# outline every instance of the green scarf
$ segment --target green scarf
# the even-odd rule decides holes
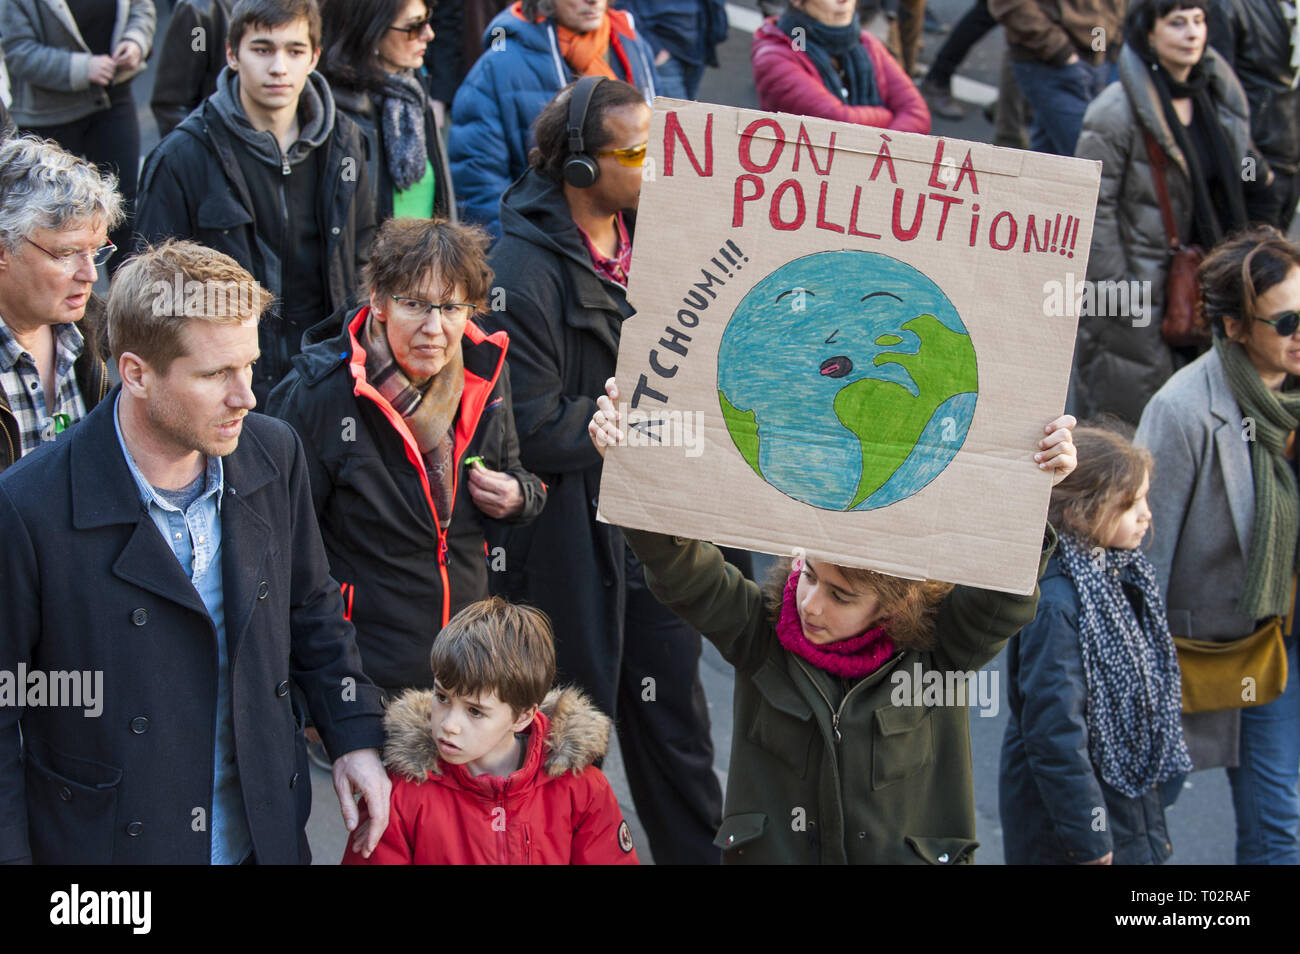
[[[1255,497],[1254,523],[1244,589],[1238,611],[1253,619],[1288,615],[1292,594],[1292,578],[1300,559],[1300,493],[1292,466],[1283,453],[1289,438],[1300,422],[1300,391],[1273,392],[1267,388],[1242,345],[1217,336],[1213,343],[1225,370],[1231,389],[1243,415],[1243,428],[1253,423],[1254,437],[1250,447]]]

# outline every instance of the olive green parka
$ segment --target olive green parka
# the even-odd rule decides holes
[[[878,671],[852,684],[799,659],[780,645],[760,588],[726,563],[712,544],[626,529],[626,540],[645,566],[646,579],[654,594],[709,639],[735,668],[734,723],[724,818],[715,843],[724,850],[724,863],[929,864],[971,863],[976,841],[968,704],[939,704],[925,687],[958,682],[946,674],[980,670],[1035,615],[1038,595],[1019,596],[959,586],[940,604],[933,649],[897,651]],[[1057,539],[1049,526],[1044,539],[1040,576]],[[973,704],[973,685],[965,698]]]

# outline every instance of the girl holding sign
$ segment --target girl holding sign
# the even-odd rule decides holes
[[[966,681],[1035,615],[1038,595],[1020,596],[928,581],[912,581],[799,555],[766,592],[726,564],[713,544],[627,529],[626,540],[644,564],[648,584],[656,596],[709,639],[735,668],[735,724],[723,823],[715,840],[727,863],[784,863],[945,864],[970,863],[976,846]],[[1033,459],[1058,482],[1075,469],[1074,418],[1066,415],[1048,424]],[[625,441],[617,405],[619,392],[611,377],[588,429],[598,451]],[[1057,540],[1049,525],[1043,539],[1044,564]]]

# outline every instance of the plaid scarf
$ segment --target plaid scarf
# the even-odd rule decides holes
[[[427,472],[430,491],[439,523],[444,528],[450,519],[454,492],[454,428],[464,384],[463,357],[458,346],[440,372],[422,386],[415,385],[402,370],[393,355],[383,325],[370,315],[363,328],[367,380],[402,417],[415,439]]]
[[[1139,797],[1158,783],[1192,769],[1181,726],[1181,676],[1153,566],[1140,549],[1093,549],[1073,535],[1063,534],[1057,551],[1064,575],[1073,582],[1079,598],[1079,641],[1086,686],[1086,719],[1090,759],[1103,781],[1127,797]],[[1121,576],[1140,591],[1142,598],[1141,619],[1124,591]]]

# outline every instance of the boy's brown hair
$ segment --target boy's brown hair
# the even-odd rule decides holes
[[[127,351],[137,355],[164,376],[174,360],[186,354],[181,332],[191,321],[204,320],[220,324],[238,324],[259,319],[274,297],[231,257],[194,242],[170,240],[130,258],[115,274],[106,305],[108,343],[115,362]]]
[[[245,32],[251,28],[258,27],[276,29],[304,18],[308,23],[309,40],[313,51],[321,49],[322,20],[318,0],[240,0],[232,9],[227,34],[227,43],[231,51],[237,55]]]
[[[924,650],[934,646],[935,616],[939,605],[952,589],[952,584],[930,580],[914,580],[891,576],[868,569],[835,565],[837,569],[855,592],[869,591],[875,594],[889,623],[888,633],[896,648]],[[768,603],[770,620],[774,626],[782,609],[784,589],[792,571],[792,560],[779,561],[763,589]]]
[[[1120,420],[1108,419],[1074,429],[1073,436],[1078,462],[1076,469],[1053,489],[1048,514],[1049,522],[1061,532],[1071,532],[1094,546],[1104,546],[1121,515],[1134,504],[1143,481],[1153,470],[1153,458],[1149,451],[1132,443],[1132,428]]]
[[[435,638],[431,653],[431,668],[440,686],[450,694],[472,697],[491,692],[511,707],[517,717],[532,706],[540,706],[555,680],[555,652],[551,625],[546,613],[533,607],[512,604],[498,596],[470,604],[455,615]]]

